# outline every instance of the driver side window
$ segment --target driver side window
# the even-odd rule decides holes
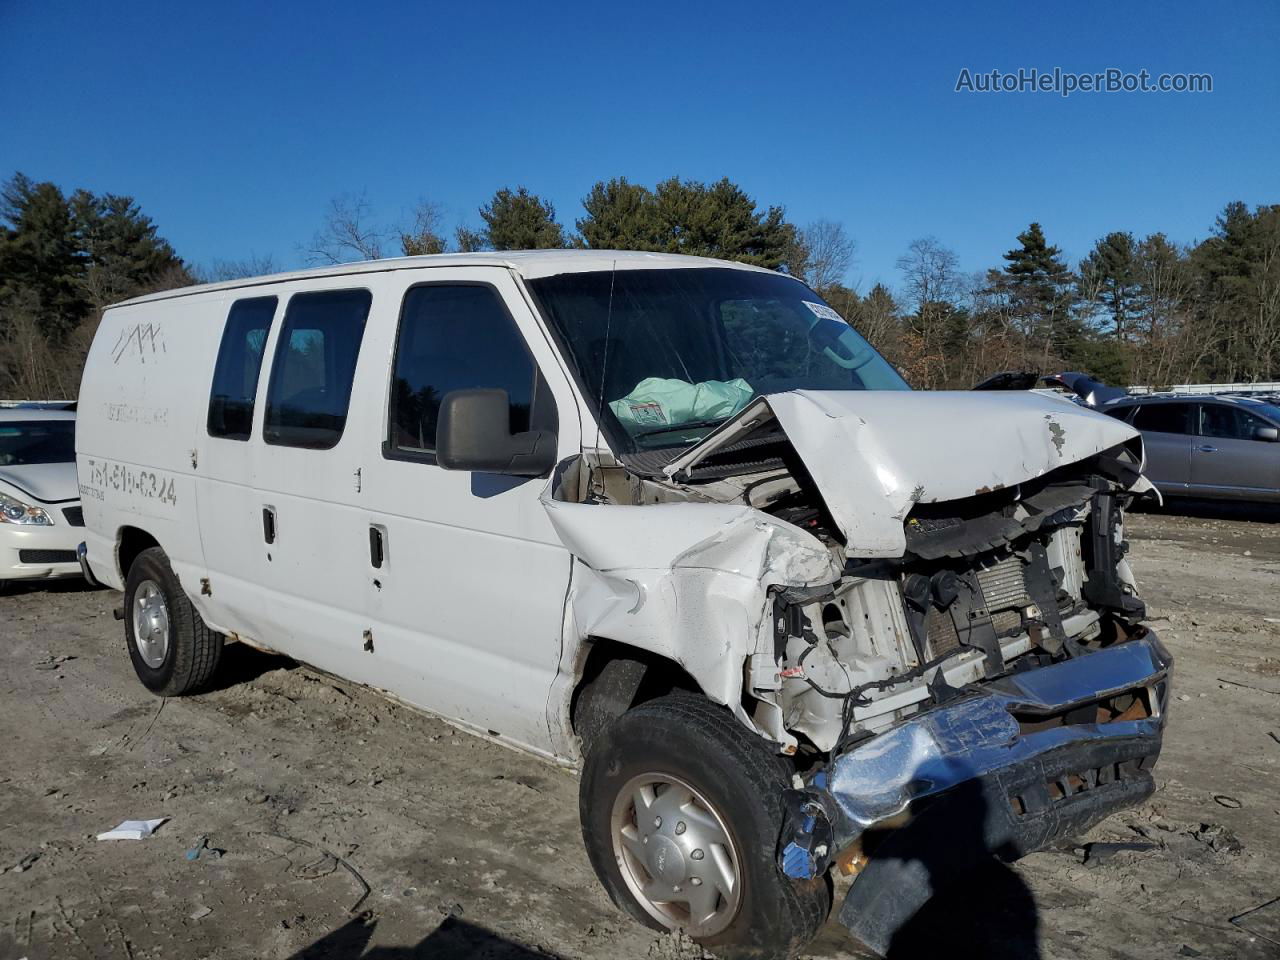
[[[453,390],[497,387],[506,391],[510,402],[510,430],[513,434],[535,429],[555,429],[555,405],[540,381],[538,370],[520,331],[495,288],[480,283],[432,283],[412,287],[404,297],[397,340],[390,401],[389,434],[384,448],[389,458],[434,461],[439,410],[444,397]]]
[[[1202,436],[1224,439],[1253,440],[1255,428],[1269,425],[1256,416],[1232,406],[1221,404],[1202,404],[1201,431]]]

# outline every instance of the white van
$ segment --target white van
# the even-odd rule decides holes
[[[1122,506],[1148,491],[1139,435],[1115,419],[1036,393],[916,393],[836,312],[796,278],[738,264],[642,252],[552,251],[392,259],[176,290],[132,300],[106,311],[83,376],[76,447],[90,572],[124,594],[126,645],[141,682],[160,696],[198,691],[215,672],[224,639],[284,653],[495,739],[581,769],[581,816],[587,852],[614,901],[655,929],[680,928],[724,956],[792,956],[829,914],[832,870],[856,876],[840,919],[877,950],[976,846],[1015,858],[1149,795],[1161,739],[1170,657],[1148,629],[1124,553]]]

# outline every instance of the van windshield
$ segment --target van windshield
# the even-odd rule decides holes
[[[625,452],[691,444],[737,412],[756,396],[793,390],[910,390],[896,370],[811,289],[784,275],[726,268],[624,270],[561,274],[529,282],[590,403],[604,399],[604,411],[596,411],[611,441]]]

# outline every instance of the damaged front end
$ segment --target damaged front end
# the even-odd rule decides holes
[[[565,542],[585,567],[570,603],[581,634],[608,635],[677,659],[709,694],[796,760],[799,773],[776,854],[783,873],[800,880],[837,868],[857,878],[840,917],[862,941],[883,952],[896,925],[913,914],[953,867],[991,851],[1012,860],[1149,796],[1167,699],[1168,654],[1149,630],[1126,557],[1122,511],[1133,498],[1154,492],[1142,475],[1142,442],[1128,426],[1048,396],[798,391],[759,398],[679,456],[624,455],[612,469],[596,467],[547,507]]]
[[[864,944],[885,953],[892,937],[937,891],[988,854],[1011,860],[1083,832],[1116,810],[1142,802],[1155,790],[1151,770],[1160,751],[1171,658],[1154,634],[1140,627],[1121,642],[1050,665],[1018,671],[978,688],[964,691],[881,734],[837,752],[801,789],[789,791],[779,858],[784,873],[799,880],[819,875],[834,865],[855,879],[839,918]]]

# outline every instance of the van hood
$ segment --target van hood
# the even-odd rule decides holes
[[[905,551],[904,521],[913,504],[957,500],[1019,484],[1137,438],[1138,432],[1122,422],[1056,397],[1037,393],[949,391],[796,391],[759,397],[663,469],[668,478],[678,482],[689,478],[691,470],[708,456],[776,423],[794,448],[847,540],[847,555],[859,557],[897,557]]]
[[[78,499],[79,495],[76,466],[75,462],[55,463],[0,467],[0,482],[8,485],[21,494],[45,503],[55,503]]]

